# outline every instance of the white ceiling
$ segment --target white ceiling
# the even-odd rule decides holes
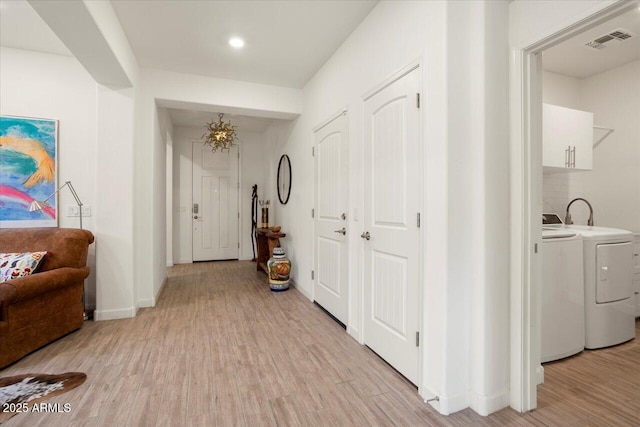
[[[167,108],[173,125],[177,127],[197,127],[202,129],[204,134],[206,123],[214,119],[217,121],[218,119],[217,113],[178,109],[171,108]],[[224,122],[230,121],[232,125],[237,126],[238,131],[264,132],[267,128],[275,119],[245,116],[225,113],[223,117]]]
[[[72,56],[71,52],[65,46],[43,20],[25,0],[0,0],[0,45],[15,48],[57,54],[61,55]]]
[[[640,8],[636,8],[628,12],[582,33],[543,52],[543,69],[567,76],[578,78],[585,78],[625,64],[640,59]],[[585,44],[603,35],[620,28],[635,33],[633,37],[618,44],[615,40],[605,44],[606,48],[600,50],[585,46]]]
[[[376,5],[378,0],[264,1],[111,1],[141,66],[152,68],[289,87],[302,88],[346,38]],[[246,41],[245,47],[238,50],[227,45],[230,36],[239,36]]]

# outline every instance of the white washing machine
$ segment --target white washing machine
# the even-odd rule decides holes
[[[577,232],[566,229],[543,227],[541,251],[542,261],[541,320],[541,362],[544,363],[564,358],[580,352],[585,348],[585,307],[583,261],[583,243],[582,238]]]
[[[635,310],[633,296],[633,234],[629,231],[603,227],[570,225],[563,228],[578,232],[583,237],[585,300],[585,349],[595,349],[619,344],[635,338]]]

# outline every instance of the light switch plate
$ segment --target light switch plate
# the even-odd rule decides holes
[[[67,217],[79,217],[79,207],[77,206],[67,206]]]
[[[87,205],[83,205],[82,208],[82,216],[85,217],[91,217],[92,213],[92,211],[91,206]]]

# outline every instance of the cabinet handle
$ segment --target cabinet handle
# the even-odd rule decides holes
[[[568,147],[565,151],[565,167],[570,167],[570,146],[568,146]]]
[[[575,168],[575,152],[576,148],[574,145],[571,151],[571,167],[574,168]]]

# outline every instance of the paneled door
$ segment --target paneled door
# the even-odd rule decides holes
[[[422,182],[419,101],[420,69],[415,68],[367,98],[364,104],[364,218],[362,238],[364,245],[363,273],[364,283],[364,343],[411,381],[417,384],[418,376],[418,348],[420,280],[420,249],[419,216],[421,205]]]
[[[341,322],[347,325],[348,315],[348,274],[347,203],[348,181],[348,119],[345,112],[315,132],[316,186],[316,193],[315,260],[315,279],[314,300]]]
[[[193,249],[193,261],[204,261],[234,259],[239,259],[239,240],[238,223],[239,219],[238,200],[238,167],[239,159],[237,146],[228,151],[213,153],[209,147],[200,142],[192,142],[193,162],[193,179],[192,184],[193,192],[192,221]]]

